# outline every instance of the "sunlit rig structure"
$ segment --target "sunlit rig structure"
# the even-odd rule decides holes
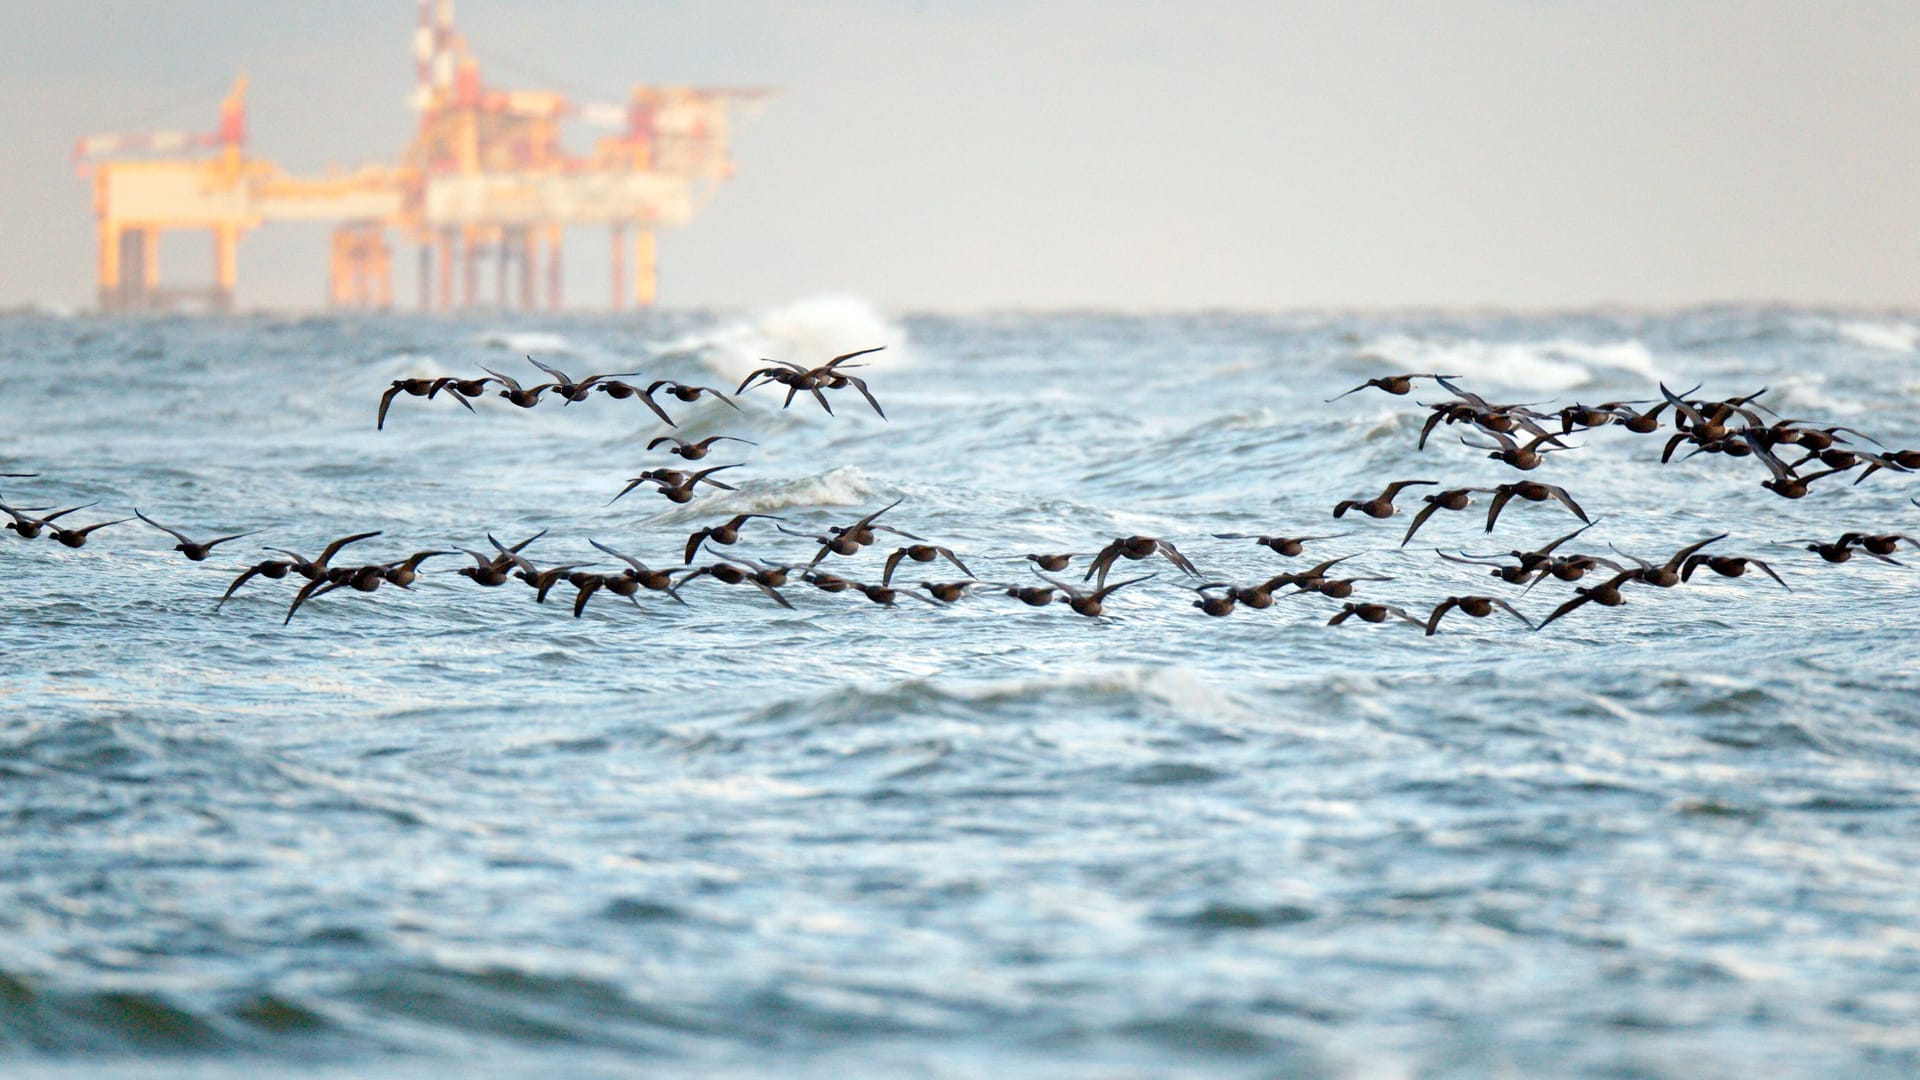
[[[418,0],[414,137],[399,162],[304,178],[246,154],[245,76],[239,77],[221,104],[216,132],[94,136],[78,141],[73,154],[83,177],[91,179],[98,234],[98,290],[103,311],[148,311],[195,305],[222,312],[233,306],[240,236],[269,222],[333,222],[326,298],[331,307],[381,309],[393,305],[393,240],[417,245],[419,307],[442,312],[482,305],[482,263],[494,262],[494,306],[557,310],[563,306],[562,253],[566,228],[587,225],[609,229],[613,309],[652,304],[656,290],[655,232],[689,222],[734,170],[729,141],[733,110],[757,107],[772,93],[766,89],[635,85],[624,104],[581,103],[554,91],[499,90],[482,82],[477,63],[453,28],[451,0]],[[168,230],[205,230],[214,239],[213,280],[205,288],[160,285],[159,236]],[[561,146],[561,125],[570,120],[608,131],[582,156]]]

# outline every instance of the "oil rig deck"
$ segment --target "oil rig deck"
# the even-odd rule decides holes
[[[623,103],[580,103],[556,91],[495,89],[482,80],[478,64],[453,26],[452,0],[419,0],[414,44],[416,133],[397,162],[302,178],[246,153],[246,77],[239,77],[221,104],[216,131],[93,136],[79,140],[73,153],[82,175],[91,181],[97,229],[99,305],[105,312],[152,311],[192,305],[223,312],[233,307],[241,236],[272,221],[331,222],[326,299],[331,308],[385,309],[393,306],[393,243],[416,245],[420,309],[442,311],[482,306],[559,309],[564,306],[562,252],[567,228],[586,225],[608,230],[613,309],[653,304],[656,292],[655,231],[691,221],[734,170],[729,125],[739,107],[758,107],[771,90],[636,84]],[[212,280],[205,287],[162,286],[159,274],[159,236],[174,229],[210,232],[214,251]],[[605,131],[586,154],[572,154],[561,144],[561,125],[571,120]],[[492,300],[483,297],[482,263],[493,263]]]

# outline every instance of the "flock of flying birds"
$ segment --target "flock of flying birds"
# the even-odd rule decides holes
[[[546,529],[509,546],[487,534],[489,549],[454,547],[417,551],[399,559],[334,566],[344,550],[382,534],[368,530],[333,539],[312,560],[286,548],[264,548],[274,556],[241,568],[214,606],[215,612],[253,580],[298,579],[283,625],[310,601],[342,588],[369,594],[385,584],[407,590],[432,558],[470,558],[453,572],[487,589],[521,580],[542,604],[561,585],[571,588],[575,618],[600,591],[638,605],[643,590],[685,605],[682,590],[698,578],[751,588],[785,609],[794,606],[780,590],[802,584],[827,593],[853,592],[888,608],[904,596],[939,607],[976,593],[999,593],[1038,608],[1059,600],[1081,616],[1100,617],[1114,592],[1157,576],[1152,573],[1108,581],[1117,562],[1162,559],[1190,580],[1194,608],[1214,618],[1312,592],[1343,603],[1327,622],[1410,622],[1432,635],[1451,611],[1482,619],[1498,610],[1536,631],[1588,604],[1617,608],[1633,587],[1666,589],[1688,582],[1699,570],[1734,579],[1755,568],[1789,591],[1775,567],[1752,555],[1707,550],[1728,537],[1723,533],[1690,543],[1657,562],[1617,551],[1605,555],[1564,550],[1595,522],[1562,486],[1521,478],[1491,487],[1455,487],[1422,494],[1399,544],[1404,548],[1437,512],[1466,512],[1484,495],[1487,534],[1512,502],[1555,503],[1583,524],[1538,549],[1479,555],[1435,551],[1445,561],[1472,566],[1525,594],[1544,581],[1576,582],[1595,576],[1536,623],[1503,596],[1452,594],[1421,615],[1391,603],[1353,599],[1358,584],[1393,580],[1379,575],[1338,576],[1350,553],[1245,585],[1210,579],[1168,539],[1139,535],[1116,538],[1092,553],[1030,553],[1020,557],[1041,583],[996,582],[978,578],[954,549],[881,521],[901,500],[821,533],[789,528],[789,519],[766,513],[739,513],[689,534],[677,565],[656,567],[594,539],[591,546],[625,566],[609,571],[604,563],[537,564],[528,551]],[[1576,449],[1565,437],[1609,426],[1648,436],[1669,430],[1660,461],[1706,454],[1752,459],[1768,473],[1759,485],[1784,499],[1802,499],[1816,482],[1920,469],[1920,450],[1891,450],[1856,428],[1780,417],[1758,401],[1765,390],[1719,401],[1660,388],[1661,400],[1572,404],[1544,413],[1531,404],[1497,404],[1459,386],[1451,374],[1413,373],[1372,378],[1329,401],[1371,389],[1406,397],[1422,379],[1451,396],[1431,404],[1417,444],[1422,450],[1440,424],[1470,427],[1487,441],[1459,439],[1519,472],[1538,470],[1552,454]],[[467,409],[492,386],[510,404],[531,409],[548,394],[569,406],[598,393],[614,400],[636,399],[670,427],[678,426],[658,397],[690,404],[707,395],[738,411],[734,398],[760,385],[786,386],[784,409],[804,392],[832,415],[828,392],[853,387],[880,418],[886,416],[852,361],[884,346],[841,355],[816,368],[770,359],[729,393],[661,378],[641,387],[635,373],[595,374],[577,381],[556,368],[528,358],[551,381],[528,386],[491,368],[480,378],[395,379],[379,400],[375,427],[383,430],[391,404],[402,395],[432,400],[443,392]],[[256,534],[244,531],[201,541],[141,513],[80,526],[62,520],[94,505],[22,507],[0,502],[5,528],[24,541],[44,537],[80,549],[96,531],[137,520],[176,539],[173,551],[201,563],[219,546]],[[1891,564],[1903,543],[1920,549],[1920,541],[1903,533],[1846,532],[1835,538],[1782,541],[1839,564],[1859,554]],[[652,468],[629,480],[609,503],[645,486],[672,503],[689,503],[706,487],[736,490],[712,475],[741,465],[735,463],[698,469]],[[762,560],[716,551],[736,545],[751,522],[818,545],[805,561]],[[1374,497],[1339,500],[1330,516],[1395,517],[1404,491],[1441,485],[1440,480],[1395,480]],[[1299,558],[1308,547],[1351,534],[1281,535],[1214,533],[1218,539],[1249,540],[1283,559]],[[906,541],[886,554],[877,584],[831,571],[878,541],[882,533]],[[716,435],[694,442],[665,434],[646,444],[690,462],[704,459],[718,442],[758,445],[738,436]],[[893,580],[905,563],[950,566],[964,576],[910,585]],[[26,480],[39,474],[5,472],[0,478]],[[1077,582],[1053,575],[1080,570]]]

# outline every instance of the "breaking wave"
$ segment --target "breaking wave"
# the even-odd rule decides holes
[[[1464,379],[1520,390],[1555,392],[1571,390],[1593,382],[1598,371],[1622,372],[1650,381],[1659,378],[1653,356],[1644,344],[1635,340],[1598,344],[1561,339],[1537,342],[1431,341],[1400,334],[1373,339],[1359,353],[1399,371],[1431,371],[1457,375]]]
[[[757,314],[744,320],[684,338],[670,346],[672,351],[696,353],[704,364],[716,374],[736,384],[766,358],[819,363],[839,354],[884,345],[887,350],[861,359],[871,367],[897,367],[903,362],[909,348],[904,329],[863,299],[847,296],[825,296],[798,301]]]
[[[860,506],[879,498],[882,493],[857,466],[841,466],[815,476],[771,481],[745,481],[734,492],[718,491],[702,499],[667,510],[649,519],[649,524],[669,524],[721,515],[745,513],[773,513],[792,508]]]

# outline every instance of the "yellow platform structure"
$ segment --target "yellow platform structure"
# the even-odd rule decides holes
[[[95,136],[79,142],[74,154],[91,181],[97,229],[99,302],[104,311],[161,310],[195,304],[217,312],[232,308],[237,284],[239,240],[249,230],[280,221],[334,222],[325,295],[330,307],[381,309],[393,305],[392,254],[395,240],[417,248],[419,307],[439,311],[482,306],[560,309],[563,305],[562,249],[567,228],[588,226],[608,229],[613,309],[651,305],[657,296],[655,231],[689,223],[734,170],[730,149],[731,114],[770,95],[761,89],[636,85],[623,105],[579,104],[554,91],[500,91],[483,83],[477,63],[452,28],[452,0],[417,0],[415,135],[398,162],[303,179],[245,153],[245,76],[238,79],[223,101],[216,133]],[[206,230],[213,238],[212,281],[207,286],[162,286],[159,274],[159,236],[172,230]],[[572,155],[561,145],[561,125],[570,119],[611,128],[586,154]],[[482,296],[481,264],[496,263],[491,301]]]

